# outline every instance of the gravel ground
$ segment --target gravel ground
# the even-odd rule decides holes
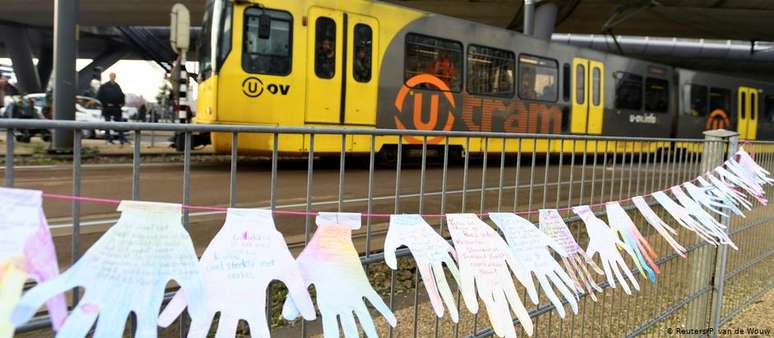
[[[748,329],[756,329],[761,330],[757,335],[753,331],[749,332],[751,336],[774,336],[774,289],[768,291],[765,295],[758,300],[752,303],[750,307],[740,313],[723,326],[719,335],[730,335],[737,330],[742,330],[746,335]],[[726,333],[722,330],[728,330],[730,333]],[[764,331],[768,329],[768,334]]]

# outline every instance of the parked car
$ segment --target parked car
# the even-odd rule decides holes
[[[102,106],[98,99],[85,96],[76,96],[75,105],[76,113],[75,120],[82,122],[104,122],[104,118],[102,116]],[[46,93],[37,93],[24,96],[25,100],[33,99],[36,111],[42,116],[42,112],[46,104]],[[105,134],[104,130],[90,129],[92,130],[84,129],[83,132],[83,137],[88,138],[103,138]],[[128,120],[130,112],[126,109],[122,109],[122,115],[124,120]]]

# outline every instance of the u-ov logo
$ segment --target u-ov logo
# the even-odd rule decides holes
[[[723,129],[731,126],[730,120],[726,112],[721,109],[716,109],[711,112],[708,118],[705,126],[705,130]]]
[[[245,79],[242,83],[242,90],[245,95],[252,98],[260,96],[264,90],[263,82],[256,77],[251,76]]]
[[[398,112],[402,113],[404,108],[404,101],[409,94],[412,88],[422,84],[428,84],[438,89],[452,108],[456,108],[456,102],[447,84],[439,78],[429,74],[421,74],[408,79],[399,91],[394,103]],[[424,97],[423,93],[415,93],[414,96],[412,119],[414,129],[419,130],[435,130],[439,121],[439,115],[440,97],[438,93],[434,93],[430,95],[430,109],[428,118],[425,120],[423,112],[423,101]],[[445,131],[451,131],[455,119],[452,109],[447,112],[446,122],[441,130]],[[398,116],[394,116],[395,125],[399,129],[408,129]],[[444,137],[439,136],[428,139],[428,143],[433,144],[439,143]],[[411,143],[422,143],[421,139],[410,136],[406,136],[406,140]]]

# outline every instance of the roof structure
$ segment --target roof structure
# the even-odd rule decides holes
[[[537,0],[538,6],[551,1],[558,5],[555,33],[602,34],[741,40],[746,41],[774,41],[774,1],[770,0]],[[179,2],[187,6],[191,12],[192,26],[200,25],[206,0],[136,0],[122,1],[80,0],[81,55],[85,57],[96,55],[108,45],[117,42],[114,35],[98,33],[114,26],[167,26],[169,21],[169,11],[172,5]],[[522,31],[524,0],[380,0],[403,6],[460,18],[511,30]],[[53,22],[53,0],[3,0],[0,4],[0,24],[17,24],[39,29],[29,32],[34,47],[40,45],[35,41],[51,39],[50,28]],[[721,59],[694,59],[662,57],[652,58],[652,60],[695,69],[707,69],[774,78],[774,64],[758,62],[731,62]],[[637,57],[642,57],[623,50],[621,54]],[[0,45],[0,55],[7,54]]]
[[[545,0],[537,3],[554,2],[559,6],[555,32],[559,33],[628,35],[743,40],[774,40],[774,30],[771,25],[774,20],[774,1],[768,0]],[[388,2],[441,14],[458,17],[503,28],[521,31],[523,23],[523,0],[386,0]]]

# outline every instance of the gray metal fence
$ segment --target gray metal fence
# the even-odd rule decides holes
[[[537,224],[537,209],[559,208],[582,248],[589,244],[583,223],[566,208],[583,204],[597,205],[653,192],[690,179],[720,164],[738,145],[735,138],[709,137],[705,140],[461,132],[432,132],[362,129],[124,123],[86,123],[54,121],[0,120],[0,129],[6,129],[5,185],[88,197],[153,200],[224,207],[266,207],[277,211],[276,223],[294,253],[299,253],[314,231],[312,215],[298,215],[292,211],[339,211],[368,213],[363,228],[352,235],[372,285],[383,296],[398,317],[398,327],[390,328],[380,316],[373,314],[380,336],[415,337],[483,337],[493,335],[484,310],[473,316],[458,299],[460,322],[436,319],[407,249],[399,249],[399,270],[387,269],[381,251],[389,213],[412,213],[431,214],[425,219],[445,237],[449,237],[442,214],[456,212],[518,211]],[[608,286],[600,275],[596,279],[604,289],[597,302],[582,294],[578,313],[560,320],[553,306],[542,294],[538,305],[529,304],[523,287],[519,292],[531,315],[537,336],[667,336],[679,328],[703,329],[720,327],[773,287],[771,254],[774,248],[769,234],[774,230],[773,208],[756,204],[746,218],[734,217],[724,220],[739,251],[708,245],[682,228],[676,238],[689,252],[683,259],[635,212],[629,212],[659,256],[657,263],[661,271],[655,284],[637,276],[642,289],[630,296]],[[150,131],[183,132],[185,143],[190,146],[193,132],[220,132],[230,134],[235,145],[243,134],[270,135],[275,150],[263,157],[242,156],[235,147],[220,163],[202,165],[187,145],[179,162],[159,167],[144,163],[141,135]],[[117,217],[114,206],[47,200],[44,204],[54,232],[61,270],[75,261]],[[14,132],[25,128],[52,129],[75,134],[73,156],[64,164],[48,167],[15,165]],[[131,165],[102,166],[83,164],[84,145],[80,129],[134,130],[134,140]],[[267,307],[273,336],[320,336],[320,322],[280,321],[279,312],[286,290],[277,282],[268,291]],[[205,208],[185,209],[184,222],[200,255],[224,220],[222,212]],[[764,168],[774,171],[774,142],[753,142],[743,145]],[[296,156],[282,155],[277,150],[282,135],[306,135],[310,151]],[[496,146],[460,157],[451,156],[449,138]],[[399,139],[393,159],[377,156],[376,139],[387,135]],[[370,139],[370,152],[355,155],[346,152],[346,139],[354,134]],[[315,139],[337,137],[342,141],[339,153],[320,157]],[[18,331],[20,335],[39,335],[49,324],[43,313]],[[183,336],[187,324],[183,319],[170,328],[159,331],[162,337]],[[444,136],[433,157],[427,138]],[[78,303],[77,289],[68,295],[71,305]],[[653,206],[665,221],[671,219],[663,210]],[[407,136],[423,141],[418,144],[406,144]]]

